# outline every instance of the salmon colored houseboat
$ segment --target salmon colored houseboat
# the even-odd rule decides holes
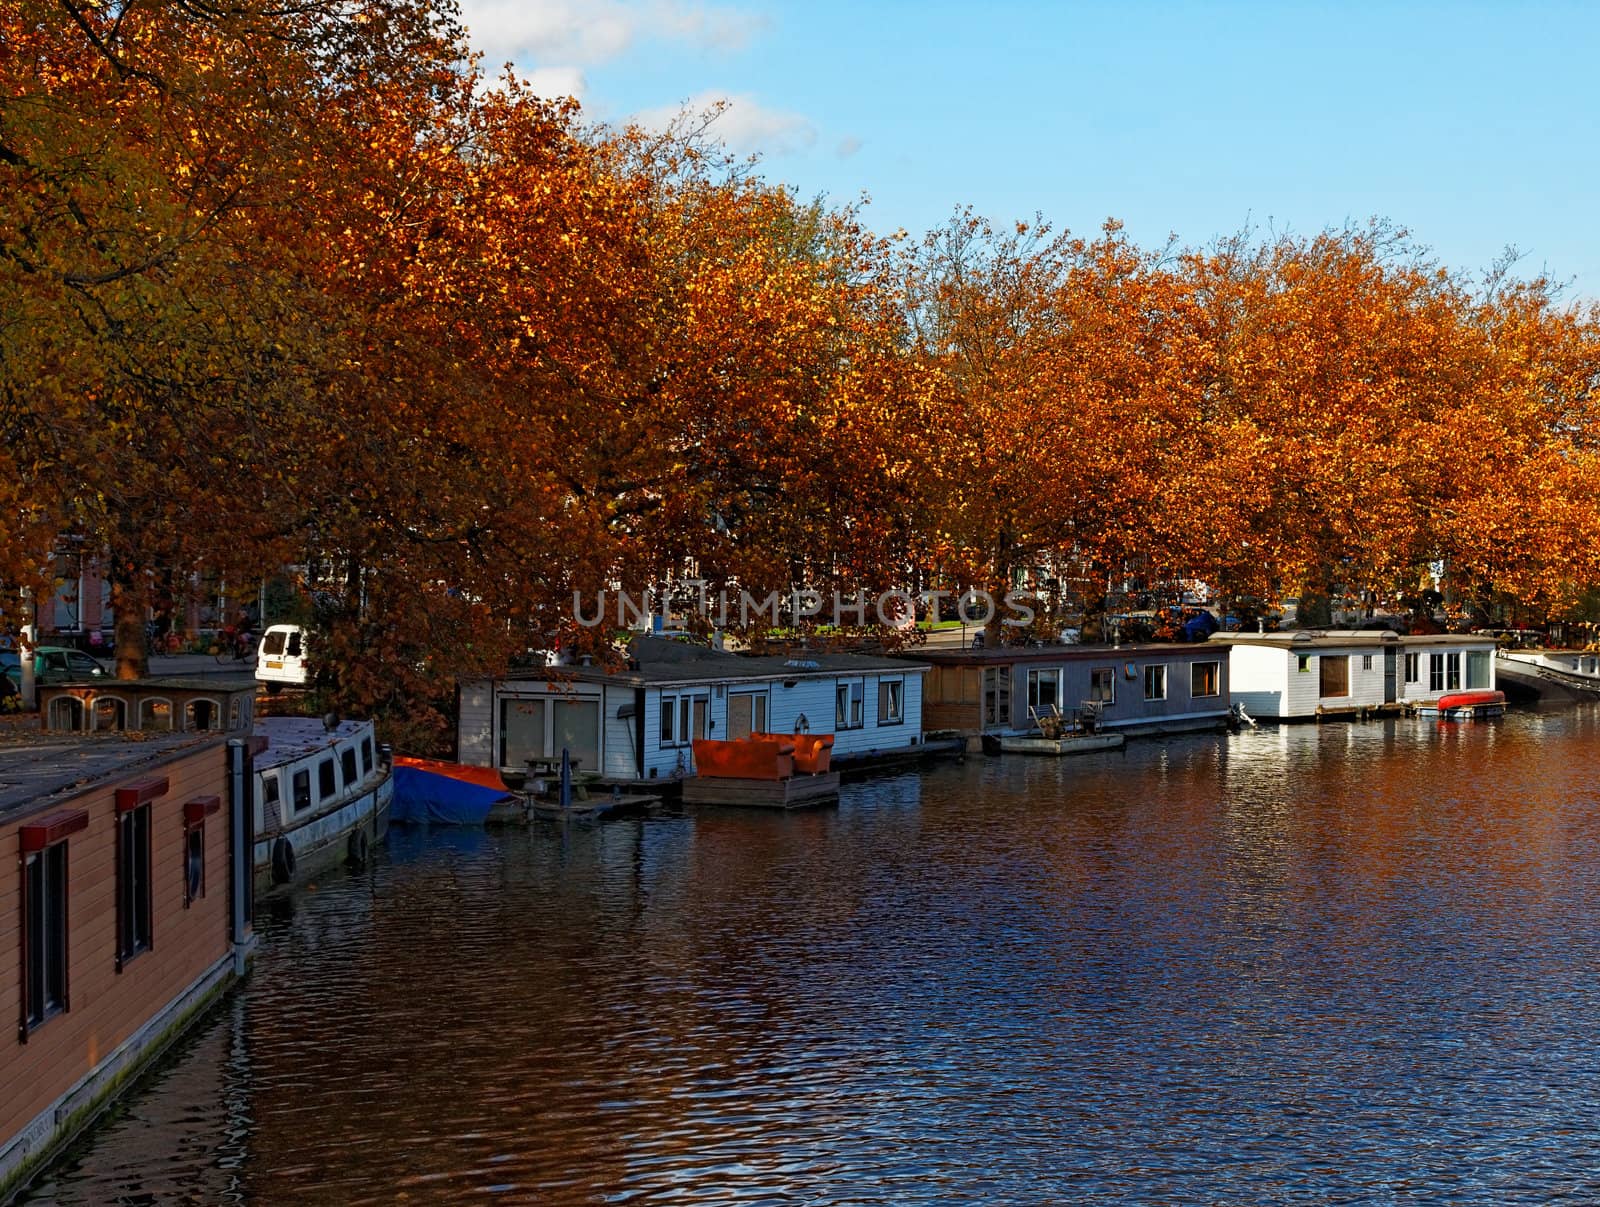
[[[14,1024],[0,1030],[0,1202],[19,1188],[95,1117],[138,1069],[159,1054],[245,967],[252,944],[250,741],[248,736],[207,727],[142,733],[136,741],[119,732],[40,732],[13,735],[0,745],[0,1007]]]

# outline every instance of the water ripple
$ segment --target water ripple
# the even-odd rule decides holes
[[[838,810],[783,816],[718,811],[601,826],[444,835],[398,834],[367,876],[337,875],[261,918],[262,954],[250,983],[36,1193],[58,1203],[195,1202],[773,1204],[1592,1202],[1599,1196],[1591,1145],[1600,1128],[1600,1062],[1590,1037],[1600,1009],[1600,838],[1590,769],[1600,718],[1585,710],[1452,728],[1415,722],[1282,729],[1145,744],[1072,761],[983,760],[849,786]]]

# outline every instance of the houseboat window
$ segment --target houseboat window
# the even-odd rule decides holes
[[[49,714],[49,730],[61,732],[73,732],[83,729],[83,703],[75,697],[60,696],[50,701]]]
[[[1444,662],[1444,656],[1439,653],[1430,653],[1429,658],[1429,691],[1443,691],[1445,679]]]
[[[677,733],[677,745],[688,745],[692,740],[705,739],[707,732],[709,702],[708,697],[700,695],[685,695],[678,698],[679,710]]]
[[[584,770],[601,771],[600,753],[600,702],[596,699],[578,700],[555,700],[552,707],[555,750],[568,749],[576,765]]]
[[[1089,700],[1112,705],[1115,701],[1115,668],[1094,668],[1091,670]]]
[[[172,727],[172,710],[170,702],[164,699],[143,700],[140,707],[140,729],[150,731],[169,731]]]
[[[1011,667],[996,668],[985,668],[983,672],[983,721],[985,725],[1009,725],[1011,721]]]
[[[663,696],[661,700],[660,715],[660,729],[659,746],[666,747],[675,745],[676,720],[678,708],[678,702],[677,697],[669,696]]]
[[[320,760],[318,767],[318,783],[319,797],[324,800],[335,796],[338,790],[336,781],[335,762],[331,756]]]
[[[185,908],[191,906],[193,902],[203,897],[205,888],[204,823],[200,822],[187,827],[185,837]]]
[[[263,788],[263,805],[276,805],[280,799],[280,785],[278,773],[274,772],[262,776],[261,780]]]
[[[1220,695],[1220,663],[1216,661],[1191,663],[1191,698],[1212,697]]]
[[[126,962],[151,947],[151,805],[145,804],[122,813],[118,819],[118,876],[117,923],[118,927],[117,966],[119,971]]]
[[[340,756],[344,785],[349,788],[358,782],[360,777],[357,768],[357,756],[354,746],[342,749]]]
[[[219,727],[220,710],[216,701],[208,699],[195,699],[186,704],[186,728],[191,731],[200,732],[209,731]]]
[[[1297,668],[1297,672],[1308,673],[1310,669],[1310,656],[1305,654],[1299,654],[1296,656]]]
[[[1324,654],[1320,658],[1320,696],[1324,698],[1349,696],[1349,655],[1332,656]]]
[[[125,729],[125,703],[122,699],[114,697],[102,697],[95,700],[92,713],[92,728],[96,731],[119,731]]]
[[[531,699],[503,698],[500,702],[500,766],[522,769],[528,760],[547,758],[550,752],[546,740],[546,701]]]
[[[839,682],[836,686],[836,728],[840,730],[858,728],[864,726],[864,680]]]
[[[1144,667],[1144,699],[1150,701],[1165,700],[1167,695],[1166,678],[1167,669],[1165,665],[1155,664]]]
[[[837,730],[858,728],[864,726],[864,681],[845,681],[836,683],[836,714],[835,725]]]
[[[903,694],[904,682],[900,678],[891,680],[880,680],[878,686],[878,725],[903,723]]]
[[[293,807],[296,813],[312,808],[310,783],[310,770],[298,770],[293,775],[292,787],[293,793]]]
[[[1373,669],[1373,655],[1365,653],[1362,657],[1362,670],[1369,671]]]
[[[1405,679],[1407,683],[1414,683],[1420,681],[1420,654],[1415,652],[1408,652],[1405,656]]]
[[[67,1008],[67,842],[59,841],[25,857],[24,977],[25,1024],[30,1030]]]
[[[362,774],[370,774],[373,768],[373,749],[371,737],[364,737],[361,744]]]
[[[1461,657],[1459,652],[1451,652],[1446,655],[1446,678],[1447,690],[1458,690],[1461,686]]]
[[[1490,685],[1490,654],[1486,651],[1468,651],[1466,659],[1466,688],[1471,689],[1487,689]]]
[[[1060,669],[1042,670],[1030,669],[1027,674],[1027,703],[1031,713],[1045,712],[1060,705]]]
[[[746,737],[753,732],[766,732],[766,710],[767,700],[765,694],[743,693],[729,694],[728,701],[727,739],[734,740]]]

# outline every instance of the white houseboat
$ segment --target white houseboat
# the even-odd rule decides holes
[[[302,880],[315,871],[343,861],[358,867],[366,862],[371,848],[386,833],[392,793],[390,769],[376,745],[372,721],[329,721],[296,717],[269,717],[256,721],[254,870],[258,891],[264,892]]]
[[[633,639],[621,670],[582,665],[532,669],[500,679],[463,682],[460,689],[458,761],[466,765],[492,766],[513,777],[542,769],[553,774],[566,748],[580,774],[593,773],[612,783],[643,783],[693,776],[695,739],[740,739],[756,733],[833,734],[832,762],[846,768],[922,751],[922,681],[928,667],[882,657],[804,650],[791,655],[748,656],[664,638],[643,636]]]
[[[1487,635],[1402,635],[1389,631],[1299,631],[1217,634],[1210,641],[1229,646],[1232,696],[1253,718],[1286,721],[1362,716],[1419,709],[1450,693],[1495,690],[1495,638]]]
[[[1545,701],[1567,701],[1592,700],[1600,696],[1600,654],[1593,650],[1525,648],[1511,649],[1502,648],[1498,652],[1496,667],[1503,688],[1518,699]]]

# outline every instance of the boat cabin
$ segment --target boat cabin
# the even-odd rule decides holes
[[[627,665],[615,671],[593,666],[539,668],[497,679],[462,683],[457,753],[462,764],[497,767],[507,776],[558,772],[562,749],[567,749],[578,773],[595,773],[613,783],[681,778],[694,773],[693,743],[698,739],[740,739],[755,733],[832,733],[834,762],[863,762],[919,750],[922,740],[922,678],[929,668],[901,660],[847,653],[803,651],[793,655],[747,656],[658,637],[639,636],[629,644]]]
[[[96,733],[121,731],[248,734],[254,722],[254,684],[234,678],[176,676],[130,680],[96,679],[73,683],[41,685],[38,690],[41,725],[49,733]]]
[[[1234,698],[1255,719],[1297,720],[1403,711],[1455,691],[1496,689],[1495,640],[1491,635],[1402,635],[1389,631],[1334,631],[1304,630],[1261,633],[1216,634],[1210,641],[1230,650]]]
[[[1227,722],[1231,703],[1227,651],[1206,643],[1146,644],[1120,646],[1062,646],[918,651],[915,657],[932,665],[927,682],[923,721],[930,731],[946,730],[965,735],[1021,735],[1038,730],[1040,718],[1062,717],[1069,725],[1090,716],[1099,730],[1129,733],[1171,732],[1222,727]]]

